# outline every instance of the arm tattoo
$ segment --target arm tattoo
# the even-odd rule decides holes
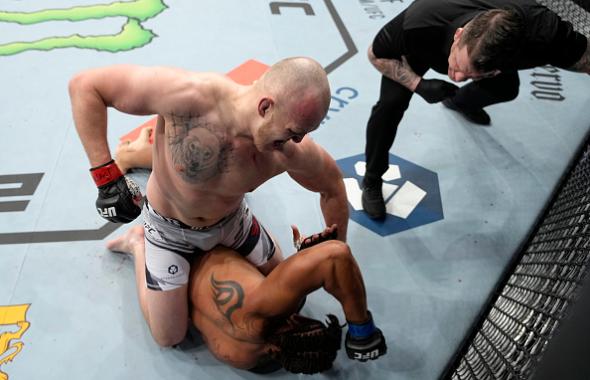
[[[244,293],[243,289],[239,283],[231,280],[223,281],[219,281],[214,278],[214,274],[212,274],[210,280],[213,296],[213,300],[219,312],[225,317],[232,327],[234,326],[233,322],[231,318],[234,312],[242,307],[244,299]]]
[[[408,88],[410,87],[412,82],[416,76],[416,75],[406,63],[402,61],[393,60],[393,69],[394,73],[393,73],[391,78]]]
[[[590,74],[590,39],[588,39],[587,42],[587,46],[586,50],[582,56],[571,68],[574,71],[580,72],[584,72]]]
[[[403,57],[402,60],[377,58],[372,55],[371,60],[372,64],[385,76],[399,83],[410,90],[414,91],[415,84],[419,81],[419,77],[412,69]]]
[[[233,146],[222,133],[215,131],[213,127],[197,115],[171,115],[171,132],[168,139],[173,163],[176,170],[181,173],[184,180],[190,183],[198,183],[206,181],[220,174],[227,168],[228,160]]]

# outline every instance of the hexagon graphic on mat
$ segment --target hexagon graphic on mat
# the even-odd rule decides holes
[[[389,168],[382,177],[383,181],[382,191],[386,206],[386,218],[382,220],[371,220],[363,210],[361,203],[362,190],[361,186],[365,171],[365,158],[362,154],[338,160],[338,164],[343,173],[349,204],[351,219],[381,236],[385,236],[400,232],[444,219],[438,176],[435,172],[391,154],[389,156]]]

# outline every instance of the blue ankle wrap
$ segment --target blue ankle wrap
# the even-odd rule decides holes
[[[366,323],[358,324],[348,322],[348,332],[352,337],[357,338],[365,338],[369,336],[375,332],[376,328],[371,315],[369,312],[369,319]]]

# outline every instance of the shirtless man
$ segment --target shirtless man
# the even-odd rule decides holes
[[[284,260],[266,277],[234,250],[219,246],[204,255],[195,256],[190,275],[189,296],[191,307],[191,320],[200,332],[206,345],[216,358],[236,368],[247,369],[260,373],[282,367],[291,372],[310,374],[330,369],[341,343],[341,328],[336,317],[329,314],[328,328],[318,321],[295,314],[306,295],[322,287],[339,301],[348,324],[348,328],[345,344],[347,354],[352,359],[363,361],[374,360],[386,353],[387,347],[383,334],[375,325],[367,306],[365,287],[360,270],[346,243],[335,240],[326,241],[335,230],[335,226],[331,226],[322,233],[304,240],[300,251]],[[142,226],[134,226],[122,236],[107,243],[107,248],[113,251],[133,254],[137,276],[144,281],[144,234]],[[138,284],[140,306],[144,315],[148,313],[145,300],[145,285]]]
[[[269,273],[282,259],[281,251],[245,205],[244,194],[253,190],[270,178],[284,172],[307,189],[320,193],[320,204],[327,225],[337,224],[340,229],[340,239],[345,240],[348,217],[346,194],[341,174],[334,160],[305,134],[317,129],[327,112],[331,97],[326,73],[315,60],[299,57],[282,60],[274,65],[253,85],[243,86],[220,74],[191,72],[174,68],[119,65],[85,71],[71,78],[69,88],[74,122],[92,168],[91,173],[100,191],[96,204],[100,215],[113,222],[130,222],[139,215],[142,198],[137,186],[124,176],[112,159],[107,142],[107,106],[134,115],[158,115],[153,147],[153,169],[148,180],[143,212],[146,246],[146,318],[154,339],[162,346],[173,346],[184,338],[188,325],[187,291],[191,257],[211,250],[218,244],[234,249],[256,266],[264,274]]]

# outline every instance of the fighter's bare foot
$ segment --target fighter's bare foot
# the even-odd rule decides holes
[[[117,252],[125,253],[134,255],[135,251],[133,250],[138,248],[142,249],[144,244],[144,231],[143,226],[134,226],[130,228],[122,235],[116,238],[111,240],[106,243],[106,248],[112,251]]]
[[[115,161],[122,172],[125,173],[132,168],[151,168],[152,149],[152,145],[150,142],[150,136],[154,128],[148,128],[141,129],[141,131],[137,139],[133,141],[127,140],[118,144],[115,154]]]

